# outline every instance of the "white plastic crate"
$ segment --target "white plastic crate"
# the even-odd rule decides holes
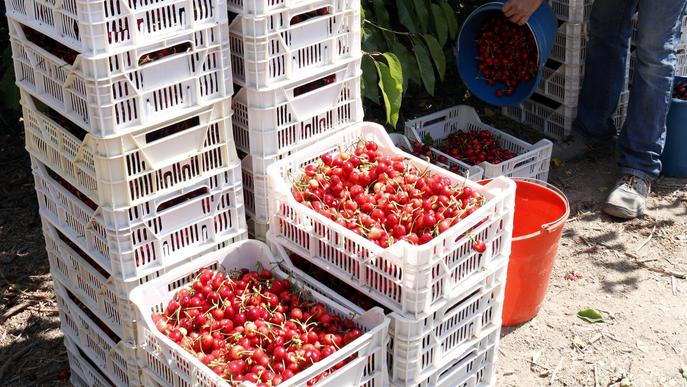
[[[226,22],[227,16],[226,0],[164,0],[152,3],[118,0],[95,1],[91,0],[68,0],[59,2],[48,0],[5,0],[6,15],[49,36],[79,53],[92,54],[114,51],[116,49],[143,45],[155,40],[160,40],[171,35],[190,31]]]
[[[247,154],[264,158],[282,155],[316,141],[363,118],[362,101],[360,91],[360,58],[341,63],[334,69],[314,74],[307,78],[291,83],[287,86],[269,91],[257,91],[243,88],[233,97],[233,130],[237,149]]]
[[[118,383],[117,378],[103,372],[95,362],[67,335],[65,335],[63,341],[66,348],[71,374],[70,382],[77,387],[124,387],[129,385]],[[131,387],[138,385],[139,384],[132,384]]]
[[[229,29],[233,79],[235,83],[256,90],[273,89],[287,82],[309,77],[313,71],[320,71],[325,67],[338,64],[342,61],[360,56],[360,2],[346,0],[318,0],[311,1],[262,16],[238,15],[230,24]]]
[[[34,156],[77,188],[90,199],[103,207],[118,209],[134,206],[187,185],[191,185],[227,170],[238,161],[232,135],[230,101],[214,104],[197,110],[191,114],[138,132],[105,139],[100,139],[91,135],[26,93],[22,92],[23,117],[27,150]]]
[[[390,339],[387,351],[387,361],[391,384],[401,386],[415,385],[429,379],[424,386],[436,386],[430,380],[436,381],[456,359],[461,359],[464,354],[471,353],[475,342],[486,336],[497,336],[500,329],[508,261],[507,257],[503,257],[488,270],[475,275],[475,284],[453,299],[438,304],[414,319],[395,312],[387,314],[390,319],[389,334]],[[335,296],[341,289],[327,287],[293,265],[286,250],[277,243],[271,243],[271,247],[277,257],[283,258],[284,270],[302,279],[307,283],[329,297]],[[341,302],[349,308],[360,313],[362,309],[347,299]],[[465,375],[453,375],[450,380],[457,380]],[[274,241],[273,236],[268,232],[267,241]]]
[[[505,106],[502,111],[504,115],[535,129],[540,130],[548,137],[556,139],[563,139],[571,134],[573,125],[577,112],[577,107],[569,107],[541,96],[541,102],[537,102],[537,100],[529,99],[518,105]]]
[[[567,106],[577,106],[580,91],[584,77],[584,65],[577,65],[561,64],[556,67],[545,66],[542,70],[542,78],[537,87],[537,92],[555,101],[563,104]]]
[[[199,107],[222,101],[233,93],[228,45],[228,26],[222,24],[178,35],[119,53],[92,57],[73,53],[71,57],[64,57],[70,51],[56,42],[49,43],[52,52],[32,42],[27,36],[36,36],[17,22],[8,19],[17,85],[90,133],[98,137],[115,136],[133,132],[189,113]]]
[[[676,52],[678,53],[677,54],[676,75],[677,76],[687,76],[687,49]]]
[[[579,23],[588,21],[591,14],[593,0],[551,0],[550,4],[558,19],[568,22]]]
[[[559,64],[550,63],[543,68],[541,81],[538,85],[536,92],[544,96],[567,106],[576,107],[584,78],[584,63],[581,65]],[[629,55],[628,60],[624,86],[624,90],[628,89],[630,82],[631,76],[627,76],[627,72],[632,70],[632,62],[635,55]]]
[[[436,141],[445,139],[450,133],[458,131],[485,130],[491,133],[496,139],[499,146],[516,154],[517,155],[496,165],[485,161],[479,164],[484,170],[484,178],[491,178],[499,176],[533,178],[547,182],[553,143],[545,138],[534,144],[530,144],[513,136],[503,132],[482,122],[474,108],[464,105],[459,105],[406,122],[406,132],[408,137],[421,141],[428,135]]]
[[[484,187],[405,153],[394,146],[383,127],[374,123],[363,122],[336,133],[268,167],[270,213],[274,214],[270,222],[270,231],[274,236],[274,242],[299,255],[352,286],[367,291],[369,296],[390,309],[401,313],[420,314],[444,300],[449,300],[462,292],[472,274],[481,271],[501,254],[510,255],[515,186],[512,180],[502,177],[496,178]],[[405,241],[399,241],[387,248],[381,247],[297,202],[291,193],[292,179],[298,179],[304,166],[314,161],[323,154],[337,154],[339,150],[355,143],[361,139],[375,141],[383,153],[407,156],[412,164],[420,169],[449,178],[455,184],[465,184],[488,199],[485,204],[460,222],[424,245],[412,245]],[[471,249],[471,236],[485,241],[488,249],[480,255]]]
[[[554,44],[550,54],[549,59],[568,65],[584,65],[586,54],[586,44],[588,37],[588,22],[582,23],[565,22],[559,26]]]
[[[682,17],[681,33],[682,33],[680,41],[678,45],[678,50],[687,50],[687,11],[686,14]]]
[[[269,218],[268,199],[268,183],[265,171],[267,167],[276,161],[277,157],[263,158],[256,156],[248,155],[243,158],[242,163],[242,179],[244,196],[244,200],[247,216],[252,218],[262,223],[268,223]]]
[[[423,382],[417,385],[417,387],[492,387],[496,386],[496,364],[500,330],[497,329],[491,333],[487,334],[482,338],[472,340],[460,356],[448,358],[448,363],[425,378]]]
[[[138,385],[140,381],[140,371],[136,359],[136,347],[129,344],[115,334],[91,311],[72,293],[58,280],[53,282],[61,323],[61,328],[64,334],[83,351],[112,382],[120,386]]]
[[[62,283],[105,322],[120,338],[135,345],[136,333],[133,313],[128,297],[129,292],[138,285],[146,282],[173,268],[178,264],[146,276],[125,281],[115,278],[93,258],[46,218],[41,217],[44,238],[52,275]],[[225,242],[234,243],[247,238],[247,234],[244,230]],[[215,246],[203,253],[215,252],[220,247]]]
[[[503,115],[530,127],[541,131],[548,137],[556,139],[564,139],[569,136],[572,132],[573,125],[577,115],[577,107],[569,107],[535,93],[535,99],[531,98],[518,105],[508,106],[503,107],[502,112]],[[624,91],[620,97],[619,106],[622,106],[629,98],[629,91]],[[614,121],[617,121],[618,113],[614,117]]]
[[[122,280],[140,278],[206,250],[233,237],[238,233],[246,230],[239,166],[197,184],[126,210],[110,211],[96,205],[81,194],[70,184],[51,173],[39,161],[32,159],[34,176],[41,215],[45,217],[116,278]]]
[[[258,17],[273,13],[277,13],[281,11],[304,6],[317,2],[319,0],[228,0],[228,8],[230,12],[243,16],[253,16]],[[347,3],[342,6],[347,7],[351,6],[357,1],[353,0],[347,0]]]
[[[227,271],[237,268],[262,266],[271,270],[279,279],[288,276],[278,268],[277,262],[266,245],[256,241],[244,241],[232,245],[221,251],[194,260],[158,278],[136,288],[130,295],[131,300],[135,305],[139,323],[138,330],[139,341],[143,343],[139,360],[140,364],[160,385],[173,386],[219,386],[228,385],[207,367],[156,329],[150,313],[163,311],[166,304],[173,297],[177,290],[191,282],[199,269],[206,267]],[[340,315],[351,316],[364,333],[361,337],[340,349],[332,355],[297,374],[286,382],[283,386],[304,386],[312,378],[352,355],[356,355],[355,359],[320,382],[317,386],[357,386],[373,377],[375,386],[384,386],[386,371],[383,366],[389,320],[384,315],[381,309],[375,308],[361,315],[357,314],[310,288],[313,300],[324,303],[331,312]],[[294,283],[302,284],[297,278]],[[376,365],[370,369],[370,364]]]
[[[128,284],[122,281],[113,280],[110,275],[75,244],[46,220],[43,220],[43,232],[49,261],[53,278],[62,283],[102,319],[121,338],[132,343],[135,338],[135,328],[132,315],[127,300],[125,291]],[[138,282],[133,281],[129,290],[133,289]]]
[[[449,360],[459,358],[474,341],[500,328],[506,278],[508,259],[504,258],[490,269],[477,275],[477,283],[452,300],[439,305],[418,319],[406,317],[392,313],[389,334],[393,341],[388,350],[390,379],[393,384],[412,385],[422,382],[430,375],[439,375]],[[426,386],[433,386],[436,384],[430,383]]]
[[[430,148],[430,151],[435,159],[434,163],[439,166],[447,170],[455,169],[454,173],[456,173],[473,181],[479,181],[483,179],[484,171],[480,166],[476,165],[471,166],[459,160],[454,159],[438,149]],[[405,135],[398,133],[389,133],[389,137],[395,146],[405,153],[412,154],[412,145],[409,139]],[[440,162],[436,160],[439,156],[444,156],[447,160],[444,162]]]

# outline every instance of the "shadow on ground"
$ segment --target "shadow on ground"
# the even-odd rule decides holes
[[[43,240],[31,173],[29,156],[24,150],[23,132],[3,133],[0,142],[0,218],[0,385],[11,386],[66,385],[66,381],[58,379],[58,371],[68,368],[66,352],[62,342],[58,313],[56,308],[48,262]]]

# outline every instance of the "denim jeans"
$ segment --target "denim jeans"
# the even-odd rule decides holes
[[[617,130],[611,119],[624,86],[633,15],[638,11],[638,35],[635,43],[637,57],[626,120],[620,134],[618,145],[620,154],[618,162],[621,171],[652,181],[660,174],[661,168],[660,156],[664,147],[666,135],[666,118],[671,96],[676,60],[676,50],[680,37],[680,24],[687,5],[687,0],[594,0],[590,21],[590,36],[587,46],[585,72],[574,130],[577,136],[587,143],[610,143]]]

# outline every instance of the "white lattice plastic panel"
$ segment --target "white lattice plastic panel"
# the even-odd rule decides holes
[[[275,156],[267,159],[249,155],[242,160],[242,177],[244,196],[244,200],[247,216],[265,224],[268,223],[269,218],[268,197],[268,181],[265,171],[266,167],[277,161]]]
[[[405,385],[414,385],[428,378],[428,375],[436,375],[449,363],[449,359],[454,360],[462,356],[475,340],[500,328],[508,260],[504,258],[489,270],[478,275],[476,284],[452,300],[433,308],[418,319],[405,317],[398,314],[392,314],[389,334],[392,339],[388,348],[390,379],[394,384]]]
[[[490,333],[485,335],[481,338],[471,340],[460,355],[446,359],[444,359],[449,361],[444,366],[425,377],[425,380],[413,387],[496,387],[496,364],[500,330],[498,329]]]
[[[453,299],[437,305],[420,316],[412,318],[393,312],[386,314],[390,319],[387,359],[391,384],[397,386],[435,386],[438,379],[445,379],[456,381],[467,376],[450,370],[455,370],[456,366],[464,362],[456,361],[467,357],[474,352],[477,343],[485,337],[497,338],[500,327],[508,260],[504,257],[490,269],[476,275],[474,285]],[[310,286],[331,297],[337,295],[340,289],[329,288],[292,265],[288,252],[277,243],[271,243],[271,247],[277,257],[284,259],[284,270],[302,278]],[[341,303],[354,310],[362,313],[361,308],[347,299]],[[267,240],[272,242],[273,236],[268,232]],[[442,384],[438,385],[453,386],[458,385]]]
[[[347,0],[319,0],[306,3],[262,16],[237,16],[230,24],[229,28],[233,79],[236,84],[256,90],[273,89],[289,81],[296,81],[310,76],[313,71],[320,71],[325,67],[338,64],[342,61],[360,56],[360,2]]]
[[[428,135],[437,142],[446,138],[450,133],[458,131],[481,130],[489,131],[496,139],[499,146],[518,155],[495,165],[486,161],[479,164],[483,169],[485,178],[491,178],[499,176],[527,178],[533,178],[547,182],[553,143],[545,138],[534,144],[530,144],[511,135],[490,126],[482,122],[474,108],[464,105],[460,105],[437,112],[406,122],[406,132],[408,137],[421,142]]]
[[[115,278],[93,258],[46,218],[41,217],[44,238],[52,275],[74,294],[91,310],[110,327],[113,332],[127,342],[135,343],[136,333],[133,313],[128,297],[129,292],[138,285],[154,278],[179,265],[174,265],[143,277],[124,281]],[[237,234],[225,243],[233,243],[248,238],[245,231]],[[197,256],[217,250],[221,247],[215,246]],[[191,255],[188,259],[195,258]]]
[[[268,91],[258,91],[242,88],[233,98],[233,122],[234,138],[237,149],[247,154],[264,158],[283,155],[312,143],[351,124],[362,120],[363,114],[360,90],[360,58],[340,63],[335,69],[313,74],[309,77],[280,88]]]
[[[537,88],[537,92],[555,101],[565,105],[574,107],[578,105],[578,99],[584,78],[584,64],[580,65],[558,64],[550,63],[542,69],[542,78]],[[624,91],[628,89],[631,78],[631,74],[625,77]],[[628,71],[632,71],[632,66],[633,56],[628,57]]]
[[[588,37],[588,33],[589,23],[576,23],[566,22],[559,26],[554,44],[550,54],[549,59],[569,65],[584,65],[586,52],[586,44]]]
[[[4,0],[7,16],[49,36],[79,53],[90,54],[109,52],[119,49],[147,44],[155,40],[160,40],[172,35],[195,30],[226,22],[227,16],[226,0],[164,0],[153,2],[140,2],[129,0],[108,0],[104,1],[84,0]]]
[[[500,256],[510,254],[515,187],[514,181],[503,177],[496,178],[484,187],[405,153],[394,146],[383,127],[374,123],[363,122],[336,133],[268,167],[270,213],[274,214],[270,222],[271,239],[350,285],[368,292],[369,297],[392,310],[413,315],[424,313],[434,305],[453,298],[464,290],[473,274],[481,271]],[[318,159],[323,154],[336,154],[342,149],[361,140],[376,142],[383,154],[408,156],[410,163],[423,170],[449,178],[456,185],[465,184],[486,198],[485,204],[460,222],[424,245],[412,245],[405,241],[399,241],[387,248],[381,247],[297,202],[291,193],[292,179],[298,179],[302,172],[302,168]],[[488,247],[484,253],[478,254],[471,249],[470,235],[485,242]]]
[[[574,121],[577,115],[577,106],[569,107],[540,95],[537,99],[530,99],[518,105],[511,106],[507,106],[502,109],[502,114],[516,121],[543,132],[548,137],[555,139],[564,139],[569,136],[572,132]],[[621,121],[625,111],[622,106],[627,104],[629,97],[629,91],[625,91],[620,95],[619,107],[612,118],[616,124]]]
[[[591,13],[593,0],[551,0],[550,4],[558,19],[568,22],[576,23],[587,22]]]
[[[243,16],[252,16],[256,17],[265,16],[269,14],[278,13],[285,10],[307,6],[318,2],[320,0],[228,0],[228,8],[230,12]],[[356,3],[356,0],[343,0],[342,3],[344,7],[349,7]]]
[[[676,72],[676,76],[687,76],[687,49],[683,49],[685,50],[678,51],[677,56]]]
[[[276,260],[267,246],[260,242],[251,240],[236,243],[216,253],[199,258],[137,288],[131,294],[131,300],[135,306],[139,324],[138,334],[140,342],[144,343],[139,361],[153,385],[170,386],[229,386],[196,358],[166,337],[156,329],[151,317],[152,312],[161,312],[177,290],[191,282],[199,269],[206,267],[227,271],[238,268],[248,268],[255,267],[259,264],[271,270],[278,279],[288,276],[278,268]],[[384,364],[388,325],[389,321],[378,307],[360,315],[354,313],[333,300],[322,295],[309,287],[313,300],[324,303],[331,312],[340,315],[351,316],[364,333],[360,338],[343,347],[329,357],[300,372],[283,384],[285,386],[304,386],[312,378],[352,355],[356,355],[355,359],[320,382],[317,386],[358,386],[370,380],[375,380],[371,385],[381,386],[385,385],[386,371]],[[294,282],[303,287],[303,282],[296,278]],[[253,385],[245,382],[246,387]]]
[[[94,56],[78,55],[55,41],[45,42],[50,38],[9,19],[11,42],[16,80],[18,86],[88,132],[98,137],[115,136],[133,132],[189,113],[197,108],[222,101],[233,93],[228,45],[228,26],[221,24],[157,41],[115,54]]]
[[[92,136],[27,93],[22,92],[23,114],[27,150],[34,156],[73,185],[91,200],[104,207],[117,209],[135,206],[184,186],[200,182],[235,165],[238,159],[232,137],[230,101],[209,105],[187,116],[134,133],[103,139]]]
[[[454,300],[441,305],[417,318],[411,319],[394,312],[387,314],[391,321],[389,332],[390,339],[387,351],[391,385],[398,386],[417,386],[421,387],[440,386],[450,387],[457,386],[491,386],[494,382],[494,374],[488,375],[493,369],[500,328],[507,263],[505,258],[492,269],[479,275],[480,281]],[[287,250],[277,244],[270,244],[275,255],[284,259],[284,270],[301,278],[310,286],[330,297],[340,297],[337,289],[328,288],[313,278],[291,265]],[[339,301],[344,305],[357,312],[362,312],[361,308],[347,299]],[[478,380],[476,384],[464,384],[474,377]],[[268,233],[267,239],[272,241],[272,236]]]
[[[32,159],[33,171],[41,216],[46,218],[115,278],[125,280],[140,278],[193,256],[234,237],[238,233],[246,230],[245,216],[240,177],[240,168],[238,164],[228,172],[217,175],[205,181],[125,210],[110,211],[96,205],[67,182],[46,168],[40,161]]]
[[[136,359],[136,347],[116,335],[94,312],[90,310],[58,280],[53,282],[63,333],[96,364],[98,369],[104,373],[115,384],[124,386],[140,384],[140,371]]]
[[[65,335],[63,343],[66,348],[71,374],[70,382],[77,387],[126,387],[130,385],[123,384],[118,381],[116,376],[101,370],[97,364],[80,348],[77,345],[68,335]],[[137,383],[132,385],[139,385]]]

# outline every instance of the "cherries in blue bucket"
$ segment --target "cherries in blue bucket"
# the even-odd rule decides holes
[[[484,19],[481,29],[481,33],[476,42],[479,53],[476,58],[479,74],[490,86],[502,85],[495,90],[496,97],[512,96],[520,83],[529,81],[537,76],[538,68],[538,48],[530,28],[526,26],[520,26],[510,21],[502,14],[495,13]]]

